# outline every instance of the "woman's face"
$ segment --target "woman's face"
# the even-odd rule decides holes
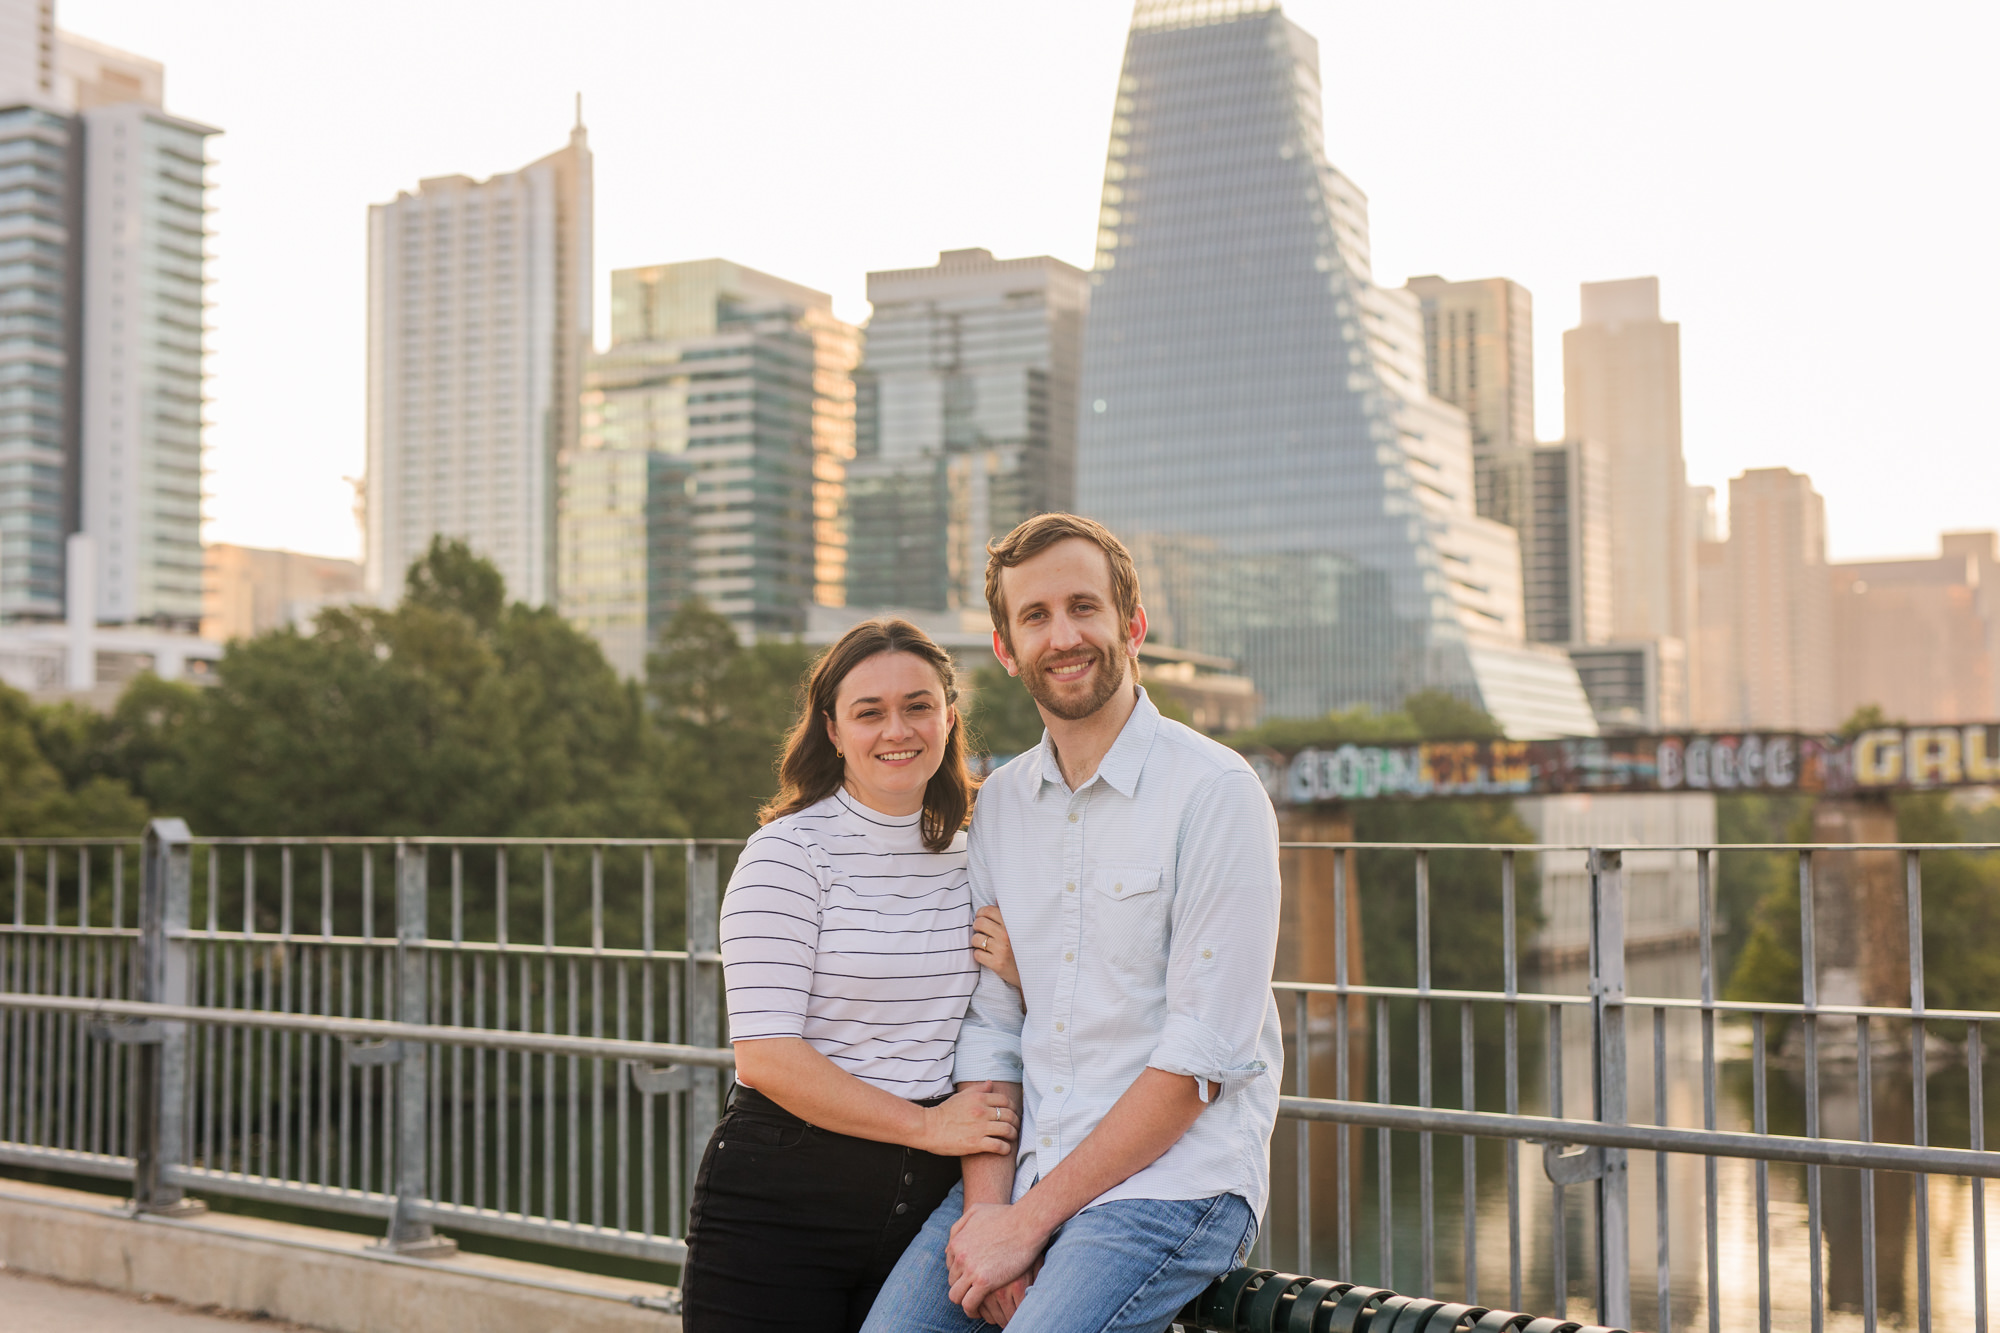
[[[922,658],[903,652],[883,652],[862,661],[841,682],[832,716],[826,720],[829,735],[845,761],[845,785],[861,802],[884,814],[907,815],[920,811],[925,788],[943,760],[947,740],[958,717],[946,700],[938,671]]]

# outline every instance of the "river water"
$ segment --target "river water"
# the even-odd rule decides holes
[[[1462,1299],[1466,1291],[1462,1140],[1434,1138],[1434,1280],[1423,1285],[1419,1136],[1399,1133],[1391,1137],[1391,1264],[1384,1268],[1378,1236],[1378,1133],[1350,1130],[1352,1193],[1351,1267],[1341,1272],[1337,1199],[1339,1126],[1310,1127],[1312,1218],[1309,1272]],[[1476,1144],[1473,1202],[1478,1302],[1587,1319],[1594,1311],[1595,1271],[1591,1186],[1563,1190],[1567,1302],[1558,1299],[1552,1192],[1535,1145],[1518,1147],[1521,1304],[1510,1302],[1510,1231],[1504,1143]],[[1671,1329],[1709,1327],[1703,1158],[1666,1156],[1666,1234],[1656,1223],[1657,1155],[1634,1152],[1629,1160],[1633,1328],[1660,1327],[1656,1254],[1665,1244]],[[1759,1328],[1758,1164],[1716,1159],[1719,1314],[1724,1330]],[[1810,1329],[1811,1247],[1805,1167],[1773,1163],[1768,1170],[1768,1286],[1773,1328]],[[1928,1184],[1929,1288],[1934,1328],[1972,1328],[1974,1316],[1974,1207],[1971,1181],[1935,1176]],[[1921,1284],[1915,1179],[1879,1171],[1874,1174],[1875,1304],[1883,1327],[1916,1327]],[[1821,1248],[1829,1330],[1864,1329],[1863,1181],[1861,1172],[1824,1169]],[[1871,1034],[1873,1135],[1885,1142],[1914,1142],[1915,1106],[1907,1024],[1876,1022]],[[1969,1090],[1962,1025],[1933,1024],[1926,1082],[1931,1144],[1969,1146]],[[1703,1124],[1701,1027],[1696,1013],[1668,1010],[1657,1034],[1668,1124],[1698,1128]],[[1853,1031],[1822,1019],[1820,1085],[1822,1134],[1858,1138],[1862,1105]],[[1751,1023],[1734,1018],[1717,1021],[1717,1128],[1754,1128],[1755,1076]],[[1280,1121],[1273,1149],[1274,1187],[1265,1264],[1287,1271],[1298,1269],[1296,1122]],[[1773,1027],[1765,1075],[1768,1129],[1776,1133],[1805,1133],[1805,1075],[1796,1047]],[[1473,1022],[1473,1081],[1480,1110],[1506,1109],[1505,1042],[1500,1006],[1481,1004]],[[1519,1024],[1519,1106],[1526,1114],[1550,1113],[1547,1008],[1523,1005]],[[1699,955],[1691,949],[1631,959],[1627,988],[1633,996],[1699,997]],[[1655,1120],[1655,1009],[1628,1010],[1629,1116],[1635,1123]],[[1588,1010],[1569,1008],[1560,1023],[1561,1073],[1567,1114],[1589,1119],[1591,1070]],[[1461,1005],[1433,1002],[1434,1104],[1461,1107]],[[1396,1001],[1389,1018],[1392,1100],[1414,1103],[1420,1084],[1415,1005]],[[1338,1029],[1332,1008],[1316,999],[1310,1036],[1312,1092],[1334,1094]],[[1376,1086],[1373,1002],[1350,1039],[1350,1096],[1369,1098]],[[1581,970],[1523,975],[1522,990],[1582,995],[1586,978]],[[1988,1227],[1989,1276],[2000,1260]]]

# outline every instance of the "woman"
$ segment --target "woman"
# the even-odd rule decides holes
[[[808,677],[806,708],[787,740],[777,793],[745,847],[722,902],[720,937],[738,1083],[700,1163],[691,1204],[682,1320],[690,1333],[857,1331],[900,1254],[960,1176],[959,1157],[978,1152],[1013,1153],[1018,1121],[1005,1096],[984,1085],[952,1095],[953,1052],[976,976],[963,831],[975,784],[965,766],[955,671],[949,655],[911,624],[888,618],[859,623],[816,662]]]

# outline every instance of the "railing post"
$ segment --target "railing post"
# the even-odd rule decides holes
[[[719,962],[712,961],[719,949],[719,849],[712,843],[694,843],[689,846],[687,866],[687,951],[686,1042],[694,1047],[720,1046]],[[709,1137],[720,1116],[720,1070],[702,1067],[692,1069],[685,1127],[687,1169],[692,1174],[701,1158]]]
[[[1621,851],[1592,848],[1590,855],[1591,903],[1589,963],[1593,1029],[1593,1079],[1596,1119],[1603,1124],[1626,1124],[1627,1079],[1625,1031],[1625,904]],[[1627,1151],[1605,1147],[1597,1183],[1597,1242],[1598,1322],[1613,1326],[1628,1326],[1631,1318]]]
[[[436,1234],[430,1223],[419,1218],[416,1208],[428,1193],[427,1124],[428,1102],[428,1047],[422,1043],[402,1042],[397,1067],[395,1171],[396,1198],[387,1235],[379,1248],[410,1257],[441,1258],[456,1253],[456,1242]],[[398,1022],[421,1025],[429,1023],[427,966],[428,852],[422,844],[397,842],[396,905],[396,1017]]]
[[[188,1032],[185,1023],[164,1023],[133,1045],[129,1106],[134,1164],[134,1211],[184,1217],[205,1211],[205,1204],[185,1197],[179,1184],[171,1180],[172,1168],[184,1164],[187,1147],[186,1122]],[[140,930],[135,998],[147,1002],[186,1006],[189,996],[188,944],[183,936],[190,919],[191,869],[191,832],[183,819],[153,819],[145,832],[138,925]]]

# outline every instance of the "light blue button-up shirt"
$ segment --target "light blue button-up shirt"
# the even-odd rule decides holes
[[[1021,998],[992,972],[983,971],[960,1034],[954,1078],[1019,1082],[1025,1092],[1016,1199],[1084,1140],[1147,1066],[1220,1086],[1220,1093],[1165,1155],[1096,1199],[1200,1199],[1233,1192],[1262,1215],[1269,1191],[1268,1148],[1276,1117],[1284,1051],[1271,986],[1280,905],[1276,820],[1269,798],[1248,764],[1235,752],[1160,714],[1142,690],[1133,713],[1089,782],[1071,792],[1048,739],[994,773],[980,790],[969,839],[969,872],[975,905],[999,904],[1022,979]]]

